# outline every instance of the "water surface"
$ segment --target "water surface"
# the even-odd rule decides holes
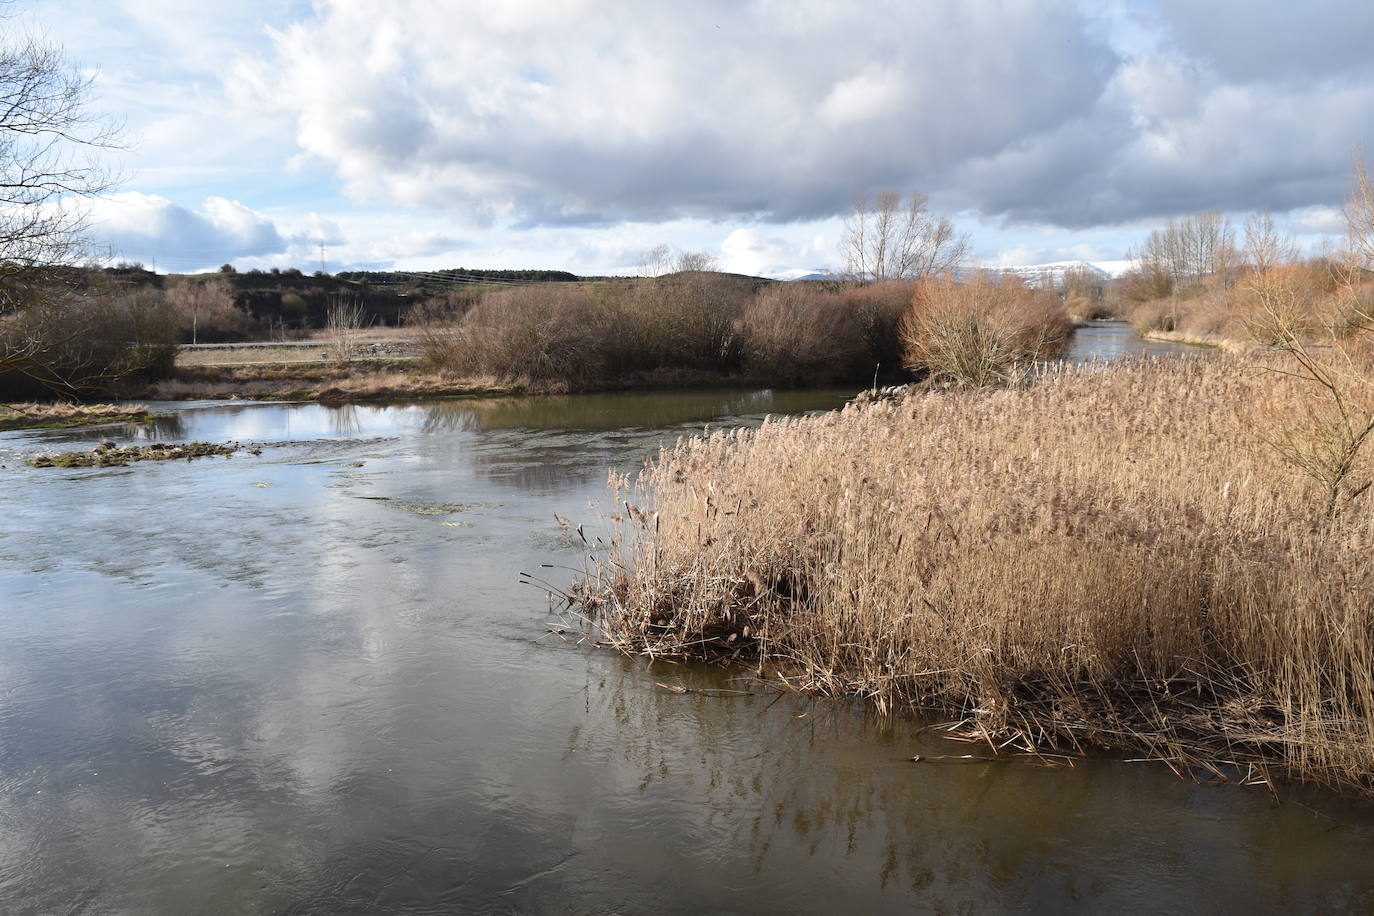
[[[1150,340],[1139,338],[1125,321],[1091,321],[1077,328],[1067,359],[1073,362],[1085,362],[1091,360],[1109,360],[1132,356],[1161,356],[1181,354],[1206,354],[1208,348],[1172,341]]]
[[[1303,791],[1276,805],[1264,792],[1183,784],[1161,768],[1101,760],[1053,771],[1020,764],[918,765],[911,755],[964,753],[901,719],[881,720],[862,707],[757,691],[735,673],[642,662],[568,643],[551,632],[545,594],[518,581],[523,570],[565,581],[584,551],[553,524],[555,514],[595,525],[607,468],[634,470],[657,445],[712,425],[755,423],[766,413],[831,409],[847,392],[706,391],[358,407],[198,404],[161,405],[154,425],[0,435],[0,903],[0,911],[23,913],[669,912],[1321,911],[1374,908],[1374,814]],[[107,434],[118,441],[232,439],[264,443],[262,454],[107,469],[26,469],[22,457],[44,449],[86,447]],[[750,689],[738,698],[670,694],[655,683]]]

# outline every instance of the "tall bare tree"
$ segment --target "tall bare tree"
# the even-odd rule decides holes
[[[1173,291],[1192,286],[1209,276],[1225,276],[1237,265],[1238,255],[1235,244],[1235,233],[1228,219],[1220,212],[1212,211],[1169,220],[1165,226],[1152,231],[1141,248],[1128,255],[1143,275],[1166,277]]]
[[[1299,248],[1292,236],[1277,228],[1271,213],[1266,211],[1249,214],[1244,225],[1244,256],[1248,264],[1258,272],[1265,273],[1280,265],[1298,260]]]
[[[1362,147],[1357,147],[1353,156],[1354,168],[1350,194],[1344,212],[1347,223],[1349,255],[1354,267],[1364,270],[1374,271],[1374,178],[1366,161]]]
[[[948,219],[934,216],[927,208],[928,197],[915,191],[904,199],[897,191],[886,190],[872,196],[858,194],[854,201],[854,209],[846,220],[841,250],[846,272],[853,279],[877,281],[899,279],[922,279],[950,272],[964,260],[967,252],[967,237],[958,233]]]
[[[82,256],[88,209],[84,203],[114,187],[116,177],[100,162],[100,152],[120,145],[120,125],[89,110],[93,83],[58,48],[32,37],[0,36],[0,321],[41,306],[51,269],[73,264]],[[35,340],[0,335],[0,368],[16,366],[34,355]]]

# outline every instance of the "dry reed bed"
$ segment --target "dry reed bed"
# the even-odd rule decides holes
[[[1184,772],[1255,782],[1282,775],[1374,792],[1374,573],[1368,560],[1374,530],[1368,505],[1324,524],[1320,493],[1261,440],[1267,428],[1303,411],[1309,393],[1296,381],[1219,356],[1058,371],[1022,389],[918,395],[817,417],[772,420],[761,428],[681,441],[645,470],[633,495],[621,478],[622,495],[653,509],[629,507],[611,547],[578,588],[585,606],[613,645],[645,655],[747,660],[798,689],[866,696],[881,709],[936,708],[959,721],[950,731],[987,740],[1002,753],[1109,747],[1139,750]]]

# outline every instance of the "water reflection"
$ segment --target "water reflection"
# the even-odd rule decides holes
[[[588,519],[609,466],[633,467],[659,443],[707,423],[756,423],[765,412],[834,406],[844,393],[754,392],[630,395],[391,406],[229,405],[179,411],[142,433],[150,438],[257,439],[274,443],[260,455],[132,468],[42,472],[2,462],[0,539],[0,910],[123,912],[720,912],[1168,909],[1214,898],[1253,911],[1374,908],[1374,815],[1349,806],[1327,815],[1251,792],[1190,787],[1153,768],[1104,761],[1054,773],[1019,765],[919,766],[910,755],[951,752],[908,721],[878,719],[863,709],[759,692],[733,698],[664,692],[655,682],[738,689],[735,672],[642,663],[569,646],[547,633],[544,595],[519,583],[520,572],[580,563],[582,545],[558,537],[552,515]],[[6,455],[107,434],[90,430],[0,437]]]
[[[628,661],[587,690],[588,711],[569,731],[568,755],[596,756],[616,773],[616,792],[661,803],[664,795],[692,799],[672,813],[682,846],[711,837],[724,848],[702,852],[701,870],[747,885],[749,876],[805,875],[788,888],[771,883],[743,911],[884,911],[914,899],[926,910],[1060,911],[1064,909],[1157,911],[1204,888],[1244,910],[1339,907],[1356,900],[1374,903],[1374,876],[1362,875],[1356,861],[1374,838],[1369,812],[1344,820],[1296,806],[1274,806],[1266,796],[1182,784],[1164,772],[1105,761],[1085,761],[1069,773],[1014,763],[917,765],[910,756],[964,752],[931,736],[909,721],[879,718],[865,709],[766,693],[729,699],[645,689],[646,679],[696,687],[739,688],[721,672],[663,665],[649,672]],[[588,734],[589,722],[612,721],[607,733]]]
[[[1076,363],[1097,360],[1112,360],[1130,356],[1154,356],[1188,354],[1196,355],[1207,351],[1183,343],[1142,339],[1125,321],[1094,321],[1079,327],[1076,332],[1067,357],[1068,361]]]

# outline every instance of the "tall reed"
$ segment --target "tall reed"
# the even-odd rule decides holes
[[[1280,773],[1374,794],[1374,566],[1367,561],[1374,528],[1370,502],[1327,519],[1321,486],[1288,464],[1265,440],[1265,429],[1305,409],[1309,391],[1299,379],[1217,357],[1056,370],[1018,387],[916,395],[817,417],[771,420],[760,428],[682,440],[660,454],[635,482],[614,478],[627,507],[610,548],[579,586],[583,604],[612,643],[637,654],[744,661],[798,689],[865,696],[881,709],[931,708],[999,751],[1033,753],[1104,746],[1137,750],[1179,769],[1259,782]]]

